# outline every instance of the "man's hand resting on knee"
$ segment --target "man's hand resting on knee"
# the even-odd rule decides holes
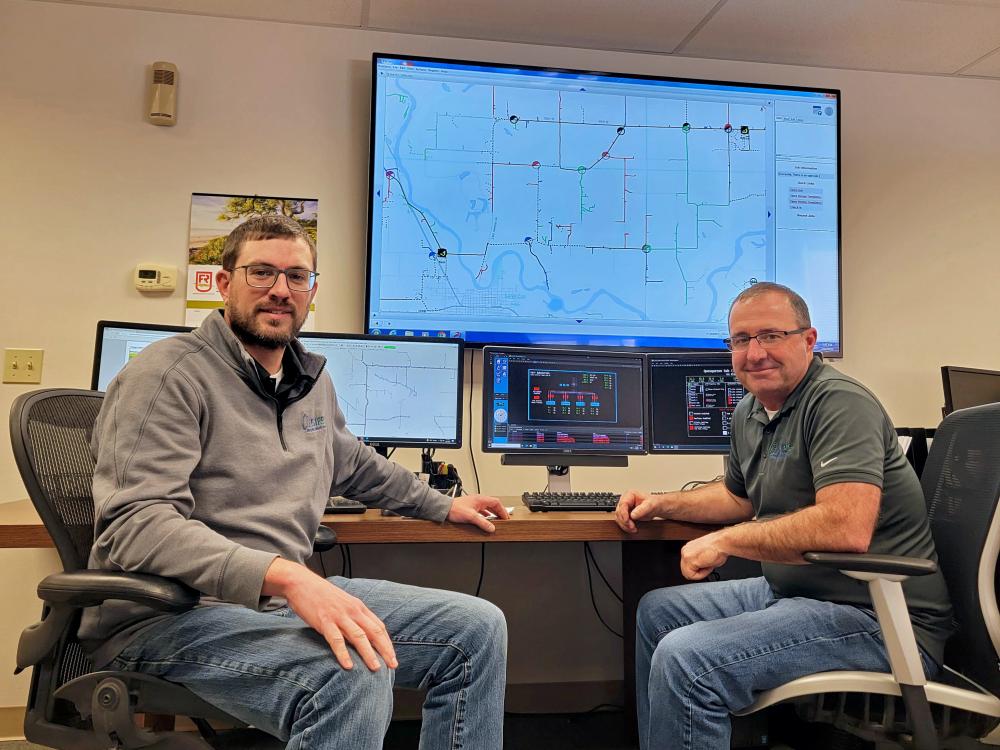
[[[377,671],[381,665],[376,654],[380,655],[390,668],[396,668],[398,664],[389,635],[382,621],[359,599],[345,592],[303,566],[277,557],[266,572],[262,592],[265,596],[283,596],[298,616],[326,639],[341,666],[346,669],[353,669],[353,662],[346,644],[350,643],[371,671]]]
[[[682,574],[685,578],[694,581],[703,580],[717,568],[724,564],[728,560],[728,556],[718,545],[718,533],[712,533],[689,541],[682,547],[680,566]]]

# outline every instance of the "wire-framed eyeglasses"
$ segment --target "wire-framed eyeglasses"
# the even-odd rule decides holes
[[[318,273],[304,268],[298,268],[280,269],[269,265],[259,264],[251,264],[247,265],[237,266],[232,270],[244,269],[246,282],[249,286],[257,288],[272,288],[281,274],[285,275],[288,288],[293,291],[311,291],[315,285]]]
[[[779,345],[788,336],[802,333],[810,329],[808,326],[786,331],[766,331],[753,336],[741,334],[722,340],[729,351],[743,351],[749,348],[751,339],[756,339],[759,345],[765,349]]]

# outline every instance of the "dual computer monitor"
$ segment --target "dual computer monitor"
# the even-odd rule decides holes
[[[484,351],[484,406],[483,451],[511,454],[634,455],[649,453],[729,453],[732,412],[745,392],[734,373],[729,352],[667,353],[633,353],[525,348],[487,347]]]
[[[561,453],[607,455],[639,455],[649,452],[728,453],[731,413],[743,394],[726,352],[648,354],[582,350],[487,347],[484,356],[484,450],[505,453]],[[299,338],[306,349],[325,356],[349,429],[373,446],[461,447],[462,431],[463,344],[459,339],[304,333]],[[149,343],[192,329],[188,327],[99,321],[91,388],[105,391],[113,377]]]
[[[484,348],[483,399],[483,450],[508,454],[637,455],[648,453],[728,453],[733,411],[746,392],[733,373],[729,352],[658,353],[505,347]],[[463,341],[453,338],[304,333],[298,338],[307,349],[325,356],[349,430],[372,446],[461,447],[462,439]],[[192,329],[188,327],[99,321],[91,387],[103,391],[127,362],[150,343]],[[1000,372],[942,366],[946,414],[953,410],[1000,400]]]
[[[397,446],[458,448],[462,443],[462,394],[464,347],[462,340],[436,337],[400,337],[322,333],[301,333],[298,339],[307,350],[327,357],[326,371],[336,385],[338,399],[349,429],[366,443],[375,447]],[[192,330],[188,327],[99,321],[91,388],[104,391],[119,371],[146,346],[161,339]]]

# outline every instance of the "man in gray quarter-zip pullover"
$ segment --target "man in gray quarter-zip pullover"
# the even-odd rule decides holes
[[[110,385],[94,433],[95,540],[90,568],[155,574],[179,579],[202,592],[202,605],[180,615],[163,615],[135,604],[111,601],[85,612],[80,633],[99,665],[150,673],[181,684],[236,717],[287,741],[289,748],[380,748],[392,712],[392,685],[427,688],[421,749],[501,748],[507,631],[502,613],[491,604],[470,596],[379,581],[318,576],[304,566],[330,492],[420,518],[478,525],[487,534],[495,529],[482,512],[508,517],[498,499],[484,496],[445,497],[361,443],[347,430],[330,377],[322,377],[325,359],[306,351],[296,339],[316,291],[316,251],[311,237],[290,218],[270,216],[248,220],[228,236],[217,281],[226,310],[211,313],[198,330],[152,344],[140,353]]]
[[[685,544],[680,555],[683,576],[700,582],[731,555],[762,561],[763,577],[674,587],[650,592],[639,602],[636,639],[637,707],[641,748],[645,750],[730,747],[730,714],[751,705],[757,694],[805,675],[832,670],[891,671],[866,584],[833,570],[801,564],[807,551],[862,552],[936,559],[921,485],[902,453],[891,420],[873,394],[860,383],[834,370],[812,354],[817,338],[804,300],[791,289],[772,283],[758,283],[738,295],[730,310],[728,347],[733,351],[733,369],[749,393],[734,410],[730,458],[724,480],[693,491],[655,495],[627,491],[615,512],[620,527],[634,533],[635,522],[656,517],[730,525]],[[907,579],[902,585],[926,673],[937,672],[951,627],[951,610],[943,576],[939,573]]]

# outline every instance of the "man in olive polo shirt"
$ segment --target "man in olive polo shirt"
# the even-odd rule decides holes
[[[814,672],[845,669],[891,671],[866,585],[830,569],[805,565],[801,555],[808,551],[868,552],[936,559],[920,483],[904,457],[887,413],[869,389],[822,362],[813,352],[817,336],[804,301],[797,293],[779,284],[759,283],[741,293],[730,308],[729,325],[734,372],[749,392],[734,411],[731,452],[725,479],[690,492],[653,495],[631,490],[620,499],[615,518],[624,530],[635,533],[636,522],[656,517],[726,525],[723,529],[686,543],[680,555],[683,576],[699,582],[733,555],[762,562],[762,578],[679,586],[652,591],[642,599],[637,615],[636,671],[640,745],[645,750],[730,747],[730,714],[751,704],[758,693]],[[936,674],[951,625],[951,609],[941,573],[908,579],[903,586],[927,674]]]

